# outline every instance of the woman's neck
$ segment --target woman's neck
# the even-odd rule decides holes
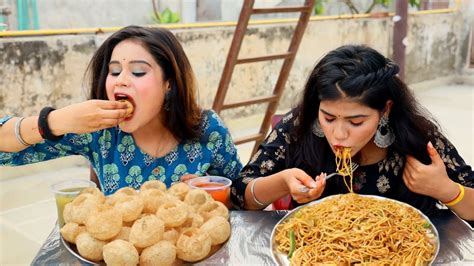
[[[140,149],[146,153],[154,157],[161,157],[165,155],[171,151],[178,143],[178,142],[172,133],[161,121],[161,119],[156,119],[151,121],[151,122],[132,133],[135,142]]]
[[[365,147],[361,149],[354,159],[355,159],[361,166],[374,164],[379,162],[386,158],[388,150],[387,148],[381,148],[377,147],[373,141],[370,141]]]

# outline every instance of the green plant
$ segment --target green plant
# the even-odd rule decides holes
[[[371,12],[375,6],[380,5],[386,7],[387,7],[391,4],[392,0],[372,0],[372,2],[367,9],[363,13],[367,14]],[[314,6],[314,13],[315,15],[319,15],[324,13],[324,5],[323,5],[326,0],[316,0]],[[353,14],[357,14],[361,13],[351,0],[343,0],[343,2],[349,9],[352,15]],[[419,8],[421,4],[421,0],[409,0],[409,2],[410,6]]]
[[[166,24],[172,23],[176,23],[180,21],[180,17],[179,14],[172,11],[168,8],[167,8],[162,12],[154,12],[154,15],[153,13],[152,18],[155,23]]]
[[[319,15],[323,14],[325,10],[324,7],[323,2],[325,2],[325,0],[316,0],[314,6],[314,13],[315,15]]]
[[[419,9],[421,4],[421,0],[409,0],[409,2],[410,6],[415,7],[417,7]]]
[[[168,7],[163,10],[163,12],[159,12],[157,6],[155,2],[155,0],[152,0],[153,12],[152,16],[152,20],[156,23],[164,24],[175,23],[179,22],[180,21],[180,17],[178,13],[171,11]]]

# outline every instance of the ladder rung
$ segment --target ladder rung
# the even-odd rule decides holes
[[[258,97],[251,99],[243,101],[225,104],[222,107],[222,109],[230,109],[239,107],[244,106],[250,105],[267,102],[272,102],[277,100],[277,96],[275,95],[271,95],[273,96],[268,96]]]
[[[241,64],[257,62],[273,60],[280,59],[284,59],[292,57],[294,54],[294,52],[289,52],[281,54],[269,55],[265,56],[248,58],[238,59],[236,63],[237,64]]]
[[[259,139],[264,135],[261,133],[257,133],[244,137],[236,138],[234,141],[236,145],[237,145],[248,142],[254,141]]]
[[[259,14],[278,13],[282,13],[301,12],[308,12],[309,9],[310,11],[310,6],[298,6],[294,7],[287,6],[289,7],[282,7],[262,8],[254,8],[252,11],[253,14]]]

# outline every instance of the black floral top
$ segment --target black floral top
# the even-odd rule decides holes
[[[289,135],[298,121],[292,111],[283,117],[259,148],[250,161],[243,169],[239,178],[233,181],[231,193],[231,197],[235,207],[244,208],[244,195],[246,187],[252,179],[273,174],[286,169],[295,167],[287,157],[290,144],[297,141]],[[353,186],[354,192],[362,194],[378,195],[406,202],[419,208],[423,211],[423,206],[414,204],[411,197],[400,192],[400,187],[404,186],[402,176],[406,157],[393,150],[389,149],[387,157],[376,164],[360,166],[354,171]],[[474,187],[474,173],[469,165],[465,163],[451,143],[439,133],[435,131],[432,143],[445,163],[448,175],[452,180],[468,187]],[[341,184],[341,178],[332,178],[327,181],[322,197],[348,192],[347,188]],[[317,175],[323,171],[329,173],[335,171],[335,164],[332,169],[321,169],[316,173],[307,173]],[[323,156],[334,158],[333,152],[329,149]],[[426,197],[410,192],[415,198]],[[430,198],[434,207],[437,200]],[[291,206],[295,207],[299,204],[293,201]]]

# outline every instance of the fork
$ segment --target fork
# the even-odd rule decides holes
[[[360,166],[356,163],[352,162],[351,165],[351,173],[352,173]],[[332,173],[328,175],[326,175],[325,180],[327,180],[332,177],[336,175],[338,175],[345,176],[337,172],[333,172],[335,173]]]
[[[345,176],[337,172],[334,172],[330,174],[325,176],[325,180],[327,180],[332,177],[338,175],[343,176]],[[352,173],[360,166],[356,163],[352,162],[351,165],[351,173]],[[304,186],[300,188],[300,192],[305,193],[309,191],[309,188],[305,186]]]

